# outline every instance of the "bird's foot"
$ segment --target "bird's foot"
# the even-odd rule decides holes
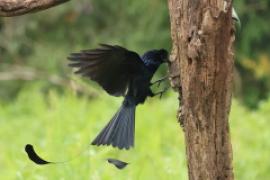
[[[159,95],[160,100],[161,99],[163,95],[169,88],[170,87],[167,87],[162,90],[156,93],[155,92],[153,96]]]
[[[156,84],[157,84],[157,87],[159,87],[161,83],[162,82],[167,79],[168,79],[168,76],[165,76],[160,79],[156,81],[151,83],[150,85],[152,86]]]

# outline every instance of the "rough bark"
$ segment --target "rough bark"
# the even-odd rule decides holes
[[[232,46],[234,39],[234,33],[231,12],[231,0],[168,0],[171,23],[171,33],[173,44],[170,73],[174,75],[178,73],[181,75],[171,81],[173,87],[179,92],[180,102],[180,109],[178,118],[183,126],[185,136],[188,167],[189,180],[233,180],[232,157],[232,151],[230,139],[228,116],[230,111],[232,90],[233,66],[233,59]]]
[[[0,16],[6,17],[17,16],[29,13],[37,12],[42,10],[47,9],[52,7],[66,2],[70,0],[0,0]]]

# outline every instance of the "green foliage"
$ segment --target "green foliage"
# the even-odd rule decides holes
[[[187,170],[183,134],[175,118],[176,110],[178,104],[176,95],[172,94],[168,97],[159,101],[155,99],[151,99],[144,105],[139,106],[136,113],[136,148],[129,151],[119,151],[110,147],[99,147],[89,146],[90,142],[116,111],[122,100],[110,97],[103,93],[104,97],[94,100],[90,100],[85,97],[79,97],[67,90],[61,94],[51,90],[48,95],[43,95],[40,85],[24,87],[16,99],[8,104],[0,102],[0,145],[1,149],[0,160],[1,173],[0,179],[113,179],[149,179],[187,179]],[[267,118],[270,111],[270,99],[260,104],[257,111],[250,112],[235,100],[233,104],[231,116],[231,132],[234,155],[234,167],[236,179],[243,180],[265,180],[270,178],[270,164],[268,160],[270,144],[268,140],[270,127]],[[38,153],[43,157],[49,160],[59,160],[74,159],[69,163],[45,166],[38,166],[29,161],[23,147],[28,143],[34,144]],[[105,161],[109,157],[117,158],[131,163],[126,169],[120,171]]]
[[[108,0],[83,0],[79,2],[73,1],[40,13],[11,18],[0,19],[0,63],[1,61],[0,71],[9,71],[10,66],[18,65],[31,67],[37,71],[48,74],[56,74],[65,78],[70,72],[66,66],[66,57],[71,52],[89,48],[96,47],[98,43],[106,43],[119,44],[135,50],[141,53],[148,49],[155,48],[163,48],[170,49],[170,30],[168,10],[166,1],[158,0],[147,1],[119,0],[112,3]],[[240,0],[235,2],[235,6],[241,20],[242,28],[237,34],[237,43],[236,64],[241,76],[241,80],[237,86],[242,88],[236,91],[241,92],[241,98],[245,105],[252,107],[256,107],[259,101],[268,97],[270,88],[270,60],[269,56],[270,48],[268,41],[270,40],[270,27],[268,21],[270,14],[269,0],[259,1]],[[9,99],[15,97],[21,88],[28,84],[23,81],[16,81],[0,82],[0,85],[6,87],[7,90],[0,89],[0,98]],[[261,57],[266,60],[267,64]],[[47,82],[48,86],[52,85]]]
[[[270,37],[269,30],[270,32],[270,27],[268,21],[270,17],[269,9],[270,7],[270,0],[258,1],[244,0],[234,1],[235,7],[236,5],[237,12],[241,17],[241,23],[243,27],[240,31],[240,41],[237,41],[239,46],[238,47],[238,56],[245,56],[255,58],[262,53],[270,53],[270,47],[269,43]]]
[[[120,99],[116,100],[104,93],[94,99],[84,96],[77,96],[66,86],[57,87],[48,80],[50,75],[56,75],[68,81],[71,79],[71,70],[67,68],[66,58],[69,53],[83,49],[96,47],[98,43],[105,43],[118,44],[142,53],[148,49],[157,48],[165,48],[169,50],[171,45],[169,18],[166,1],[160,0],[145,1],[141,0],[119,0],[115,1],[105,0],[81,0],[70,2],[43,12],[17,17],[0,19],[0,72],[10,72],[15,67],[26,67],[34,69],[41,76],[31,81],[14,80],[6,81],[0,81],[0,145],[1,149],[0,158],[0,179],[111,179],[115,177],[119,179],[187,179],[187,173],[183,135],[177,124],[175,116],[178,103],[175,94],[171,94],[161,101],[151,99],[144,105],[138,107],[136,121],[136,148],[130,151],[120,151],[110,148],[101,148],[89,146],[90,142],[115,112],[120,104]],[[270,17],[269,0],[260,1],[240,0],[234,3],[241,20],[242,28],[237,37],[236,62],[237,70],[241,76],[242,87],[240,93],[241,100],[234,101],[231,116],[231,126],[234,155],[234,167],[236,179],[245,180],[270,179],[268,156],[270,147],[268,142],[269,132],[268,118],[270,111],[270,100],[260,101],[269,97],[270,85],[270,44],[270,27],[268,21]],[[40,154],[50,160],[63,160],[77,157],[69,163],[42,167],[37,166],[29,161],[23,149],[26,143],[33,143]],[[131,163],[125,170],[119,171],[104,161],[109,157],[116,157]],[[251,112],[242,106],[259,107]],[[89,88],[90,93],[97,94],[95,88]],[[163,66],[161,73],[166,72]]]
[[[237,58],[236,64],[241,75],[242,79],[242,84],[243,88],[241,90],[243,101],[247,106],[252,107],[256,107],[261,99],[265,99],[269,96],[270,86],[270,43],[269,45],[270,37],[270,26],[269,22],[270,14],[270,1],[268,0],[259,1],[243,0],[233,1],[241,20],[242,28],[237,34],[236,58]]]
[[[137,0],[119,0],[112,2],[108,0],[82,0],[81,2],[73,1],[40,13],[33,14],[17,17],[0,19],[0,63],[1,61],[0,71],[9,71],[9,67],[15,65],[31,67],[37,71],[47,74],[54,74],[66,78],[66,75],[71,73],[66,66],[66,58],[69,53],[83,49],[96,47],[98,43],[109,43],[122,45],[141,53],[149,49],[156,48],[165,48],[169,50],[171,46],[169,17],[168,13],[167,2],[162,0],[153,0],[149,1]],[[241,30],[237,33],[237,41],[236,60],[237,70],[241,76],[241,80],[237,86],[242,88],[237,90],[242,95],[239,96],[244,104],[250,107],[256,107],[259,101],[268,97],[270,89],[270,47],[269,43],[270,37],[270,27],[268,21],[270,17],[270,11],[269,0],[261,1],[240,0],[234,2],[236,10],[240,17],[242,26]],[[0,82],[0,86],[5,86],[7,90],[0,89],[0,98],[10,99],[16,96],[20,89],[28,84],[23,81]],[[52,86],[47,81],[48,86]]]
[[[0,23],[2,25],[0,31],[0,51],[1,55],[0,60],[1,64],[0,71],[9,71],[9,68],[15,65],[31,67],[37,71],[46,75],[54,74],[66,78],[72,73],[68,67],[66,57],[72,52],[95,47],[100,43],[120,44],[141,53],[152,48],[163,48],[170,49],[170,41],[169,18],[166,1],[154,0],[150,2],[146,1],[120,0],[114,3],[108,0],[100,1],[96,0],[94,1],[83,1],[81,2],[73,1],[51,9],[39,13],[16,17],[3,19]],[[22,81],[12,81],[4,82],[0,81],[0,86],[8,87],[5,89],[0,89],[0,98],[10,99],[16,96],[20,89],[29,83]],[[46,77],[41,80],[45,81]],[[51,86],[49,82],[46,83]]]
[[[120,177],[116,179],[136,179],[140,178],[155,179],[166,179],[168,175],[172,178],[179,177],[186,180],[185,155],[183,146],[184,142],[180,135],[175,137],[180,132],[175,117],[177,103],[175,95],[161,103],[151,99],[147,105],[140,106],[137,110],[136,135],[136,148],[129,151],[121,151],[111,148],[89,146],[90,142],[116,111],[121,102],[105,95],[101,98],[91,101],[84,97],[78,97],[71,92],[66,92],[61,95],[52,90],[47,96],[44,96],[38,85],[36,87],[28,87],[23,90],[14,102],[7,104],[0,103],[0,123],[2,131],[0,133],[0,144],[1,148],[0,161],[5,165],[1,169],[0,179],[62,179],[111,179],[111,177]],[[37,150],[42,156],[52,160],[63,160],[75,157],[75,159],[69,163],[49,166],[39,167],[29,161],[24,151],[24,144],[31,143],[35,145]],[[124,171],[120,171],[107,163],[105,158],[113,157],[122,159],[131,163]],[[157,107],[160,111],[156,114]],[[176,143],[181,146],[175,146]]]

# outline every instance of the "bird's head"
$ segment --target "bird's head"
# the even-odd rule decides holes
[[[143,60],[146,65],[149,66],[153,65],[154,66],[158,66],[163,63],[168,62],[168,54],[167,50],[163,49],[159,49],[161,50],[155,50],[147,51],[142,57]]]
[[[159,51],[159,55],[161,60],[161,63],[168,62],[168,51],[164,49],[160,49]]]

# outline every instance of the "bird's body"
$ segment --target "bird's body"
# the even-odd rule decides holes
[[[151,90],[151,80],[154,74],[160,65],[167,60],[168,53],[165,49],[148,51],[141,57],[136,53],[128,50],[119,46],[114,46],[102,44],[100,49],[88,50],[73,54],[68,58],[74,62],[69,65],[80,69],[76,72],[87,76],[97,82],[110,94],[116,96],[124,95],[124,100],[120,108],[110,121],[95,139],[92,143],[94,145],[111,145],[115,147],[128,149],[134,145],[135,115],[135,110],[137,105],[145,102],[146,98],[149,96],[151,97],[155,95]]]
[[[149,57],[145,55],[146,56],[142,56],[141,59],[144,62],[138,70],[136,75],[130,80],[127,93],[125,97],[128,98],[133,98],[135,102],[136,105],[142,103],[144,103],[147,97],[150,96],[150,97],[154,96],[154,94],[151,89],[151,80],[154,74],[162,62],[152,63],[151,65],[151,58],[155,58],[153,57]],[[151,53],[155,53],[153,52],[149,52]],[[149,54],[149,53],[148,51],[147,54]]]

